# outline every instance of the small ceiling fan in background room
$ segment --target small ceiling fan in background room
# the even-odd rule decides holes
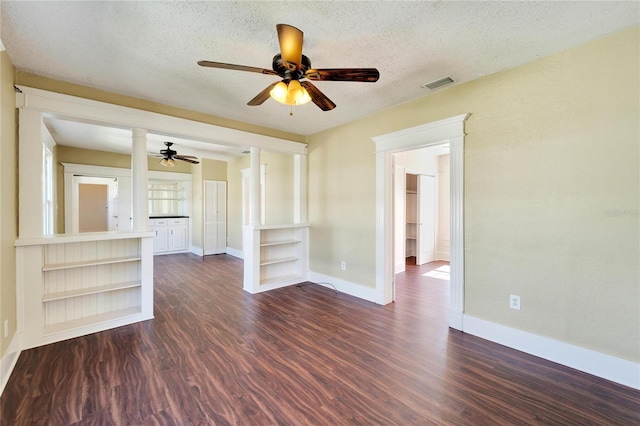
[[[374,68],[347,68],[313,69],[309,58],[302,54],[303,32],[297,28],[284,24],[277,24],[277,30],[280,47],[280,52],[273,57],[272,70],[261,68],[202,60],[198,62],[199,66],[244,71],[279,76],[283,80],[271,84],[246,104],[253,106],[261,105],[270,97],[281,103],[288,105],[302,105],[312,100],[323,111],[330,111],[337,106],[314,85],[309,81],[301,81],[305,79],[319,81],[376,82],[379,78],[379,71]]]
[[[199,164],[199,162],[195,156],[183,155],[178,155],[176,151],[170,148],[174,144],[171,142],[163,142],[167,148],[160,151],[160,154],[154,157],[161,158],[160,164],[166,167],[175,167],[175,160],[185,161],[194,164]]]

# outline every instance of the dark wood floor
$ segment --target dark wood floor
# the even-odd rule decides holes
[[[315,285],[290,287],[258,295],[245,294],[241,288],[242,262],[227,255],[204,257],[184,254],[155,257],[155,320],[132,325],[23,352],[0,400],[1,426],[30,424],[137,425],[243,424],[248,425],[517,425],[540,424],[569,425],[640,425],[640,392],[635,391],[447,328],[448,283],[443,263],[412,267],[398,277],[397,302],[383,307]]]

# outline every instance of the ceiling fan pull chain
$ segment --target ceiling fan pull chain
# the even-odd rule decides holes
[[[290,116],[293,116],[293,104],[290,105],[291,110],[290,112]]]

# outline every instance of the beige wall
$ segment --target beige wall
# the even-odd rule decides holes
[[[375,158],[372,137],[464,113],[472,113],[465,126],[465,314],[634,361],[640,361],[639,209],[639,139],[639,72],[640,35],[638,27],[519,67],[441,91],[362,120],[309,137],[309,213],[311,225],[311,270],[374,287],[375,273]],[[508,309],[509,293],[522,297],[522,311]],[[347,261],[347,271],[339,271],[340,260]]]
[[[0,55],[0,145],[2,152],[0,159],[0,186],[2,193],[0,200],[0,359],[4,356],[15,334],[17,325],[15,252],[14,245],[17,234],[17,117],[15,106],[15,94],[13,86],[15,70],[6,52],[2,51]],[[4,337],[3,328],[4,320],[8,320],[9,328],[8,337]]]
[[[265,223],[271,225],[293,223],[293,189],[294,165],[293,156],[285,154],[262,151],[260,157],[260,165],[266,165],[266,187],[265,192],[266,206]],[[246,155],[228,162],[227,176],[228,186],[228,246],[237,250],[242,250],[242,170],[250,167],[250,156]]]

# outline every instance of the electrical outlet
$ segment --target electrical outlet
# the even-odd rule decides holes
[[[3,332],[5,339],[8,336],[9,332],[9,323],[7,318],[6,320],[4,320],[3,328]]]
[[[509,306],[511,309],[520,310],[520,305],[521,307],[520,301],[521,303],[520,296],[514,295],[510,295],[509,304]]]
[[[346,269],[346,263],[347,262],[343,261],[341,263],[341,270],[345,271]]]

